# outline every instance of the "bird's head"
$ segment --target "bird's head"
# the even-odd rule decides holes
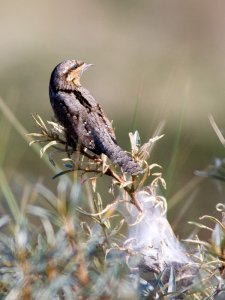
[[[93,64],[88,64],[81,61],[73,60],[67,60],[63,62],[62,62],[55,67],[51,75],[50,83],[52,87],[58,90],[59,89],[73,89],[82,85],[80,83],[80,78],[83,72]]]

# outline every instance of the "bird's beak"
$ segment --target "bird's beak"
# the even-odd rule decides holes
[[[93,66],[93,64],[90,64],[84,63],[82,67],[81,72],[82,73],[87,70],[90,66]]]

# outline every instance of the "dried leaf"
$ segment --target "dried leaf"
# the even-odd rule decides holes
[[[112,229],[110,233],[110,236],[114,236],[115,235],[119,232],[120,232],[121,229],[125,221],[123,218],[119,223],[119,225]]]
[[[47,149],[54,145],[58,144],[58,142],[54,140],[50,142],[43,147],[40,151],[41,158],[43,156]]]
[[[150,154],[150,152],[154,143],[163,137],[165,135],[160,135],[162,136],[156,136],[150,139],[149,140],[147,143],[143,144],[139,150],[138,154],[138,158],[141,160],[147,160]]]
[[[30,136],[39,137],[43,137],[43,134],[41,133],[29,133],[25,135]]]
[[[137,132],[139,131],[135,131],[134,134],[130,132],[129,135],[131,146],[133,156],[134,155],[136,155],[140,146],[141,142],[139,133]]]
[[[201,229],[205,229],[211,231],[212,233],[213,229],[200,223],[192,221],[189,221],[188,224],[194,225],[199,228]]]

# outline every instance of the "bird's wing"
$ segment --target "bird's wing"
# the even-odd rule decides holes
[[[99,104],[98,104],[94,98],[87,89],[86,89],[82,87],[79,90],[81,95],[82,95],[86,102],[86,105],[88,102],[89,108],[89,112],[92,113],[91,115],[99,119],[101,127],[102,126],[104,126],[111,138],[116,142],[116,138],[114,130],[110,121]]]
[[[90,150],[95,148],[95,144],[92,138],[91,130],[90,126],[87,121],[88,117],[87,115],[88,113],[87,109],[82,105],[73,92],[68,93],[59,91],[54,97],[54,105],[53,105],[57,118],[62,125],[66,128],[68,134],[73,138],[75,142],[80,142],[82,146],[84,146]]]

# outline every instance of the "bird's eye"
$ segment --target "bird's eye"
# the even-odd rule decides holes
[[[79,65],[75,64],[71,67],[70,71],[76,70],[78,66]]]

